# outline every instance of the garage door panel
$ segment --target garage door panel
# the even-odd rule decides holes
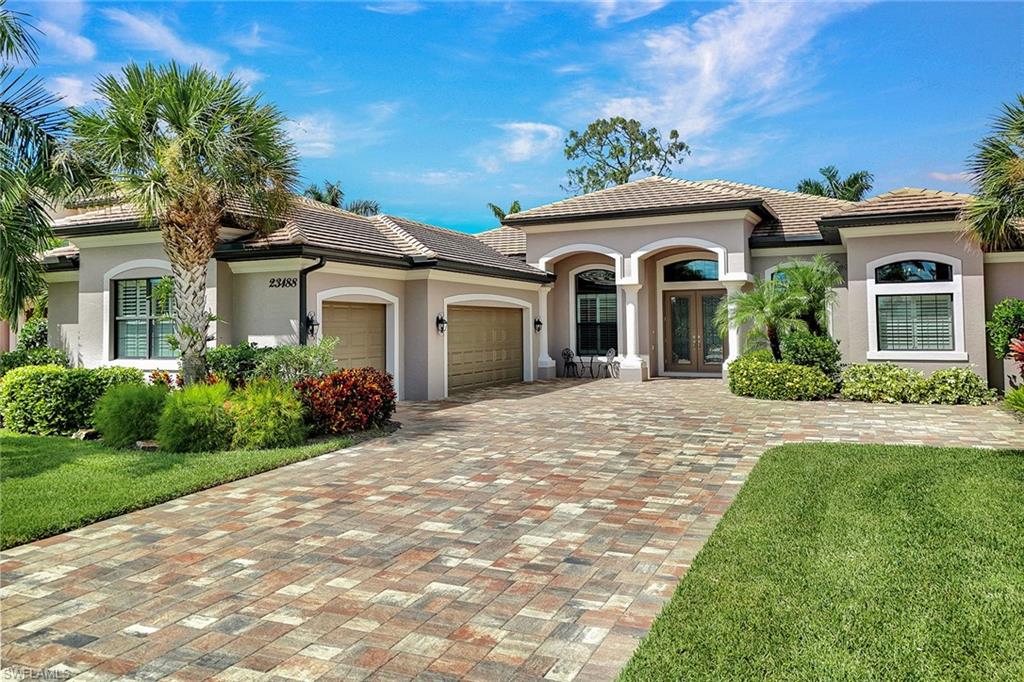
[[[523,377],[522,309],[517,308],[457,306],[448,308],[448,382],[450,391],[464,390],[488,385],[521,381]]]
[[[334,351],[335,359],[339,367],[349,368],[358,367],[373,367],[386,370],[386,306],[381,304],[325,302],[323,312],[323,336],[339,339]]]

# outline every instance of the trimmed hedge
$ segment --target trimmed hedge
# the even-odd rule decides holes
[[[168,387],[160,385],[147,385],[125,384],[111,387],[97,402],[94,411],[94,424],[106,444],[116,448],[131,448],[137,441],[154,439],[159,421],[168,393]]]
[[[819,336],[806,331],[796,331],[787,335],[781,340],[782,361],[792,364],[819,368],[829,379],[835,382],[839,379],[840,371],[841,354],[838,343],[828,336]]]
[[[817,367],[798,365],[785,362],[775,362],[769,351],[760,351],[740,357],[728,365],[728,381],[730,389],[734,394],[762,399],[777,400],[820,400],[829,397],[835,390],[834,383]]]
[[[288,385],[273,381],[256,379],[234,393],[230,402],[230,411],[234,421],[233,447],[237,449],[262,449],[293,446],[305,441],[306,429],[303,417],[303,407],[295,390]]]
[[[62,350],[46,347],[38,348],[20,349],[0,354],[0,378],[15,368],[26,366],[57,365],[67,367],[69,363],[66,353]]]
[[[984,380],[969,368],[949,368],[938,370],[927,378],[919,371],[898,366],[892,363],[865,363],[851,365],[843,370],[841,395],[846,399],[869,402],[982,405],[995,401],[996,393],[988,387]]]
[[[1002,358],[1008,355],[1010,341],[1015,338],[1024,335],[1024,300],[1015,298],[1007,298],[998,302],[994,307],[989,320],[986,324],[989,336],[989,342],[997,357]]]
[[[342,369],[322,377],[310,377],[296,383],[295,387],[305,408],[307,421],[316,433],[339,434],[385,425],[394,413],[396,397],[391,376],[387,373],[373,368]]]
[[[173,452],[208,452],[229,449],[234,431],[234,423],[227,406],[231,389],[226,382],[206,385],[200,384],[188,386],[169,394],[160,418],[156,438],[161,449]]]
[[[110,386],[127,383],[141,384],[144,380],[141,371],[128,368],[110,367],[96,369],[68,368],[57,365],[21,366],[8,372],[0,383],[0,410],[6,427],[16,432],[43,435],[66,434],[92,425],[93,410],[96,402]]]
[[[206,354],[207,365],[210,372],[220,379],[228,381],[232,388],[240,388],[256,376],[256,369],[262,358],[274,349],[267,347],[258,347],[254,342],[244,342],[236,345],[224,345],[209,349]]]
[[[48,342],[48,322],[46,317],[41,315],[35,315],[29,318],[18,332],[16,350],[22,351],[38,349],[46,347]]]
[[[994,402],[997,397],[997,391],[989,388],[987,382],[969,368],[960,367],[937,370],[927,378],[927,390],[925,398],[925,402],[940,404],[953,404],[982,405]]]

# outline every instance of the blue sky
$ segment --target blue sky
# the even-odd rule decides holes
[[[830,162],[845,172],[866,168],[876,174],[876,192],[908,185],[965,191],[963,163],[995,112],[1024,85],[1024,3],[672,3],[659,0],[585,2],[449,3],[412,1],[368,3],[33,2],[11,0],[10,7],[31,13],[42,30],[40,75],[71,104],[89,106],[93,79],[130,61],[198,61],[222,73],[233,72],[285,111],[299,151],[304,182],[340,179],[349,198],[376,198],[387,212],[473,232],[496,225],[485,203],[507,204],[517,198],[527,207],[564,198],[563,136],[600,116],[624,114],[665,130],[676,127],[694,151],[673,175],[693,179],[717,177],[788,188]]]

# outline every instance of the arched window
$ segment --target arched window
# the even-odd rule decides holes
[[[715,281],[719,280],[717,260],[703,259],[696,259],[672,262],[664,266],[664,282]]]
[[[928,260],[903,260],[882,265],[875,269],[875,281],[879,284],[886,284],[920,282],[953,282],[953,269],[951,264]]]
[[[603,355],[617,344],[617,298],[614,271],[602,269],[589,269],[575,274],[575,297],[574,306],[576,321],[576,353],[582,356]]]

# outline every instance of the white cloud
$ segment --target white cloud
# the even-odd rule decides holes
[[[285,127],[301,155],[316,158],[328,158],[334,156],[338,149],[349,150],[366,148],[382,141],[392,132],[387,126],[399,111],[400,105],[395,102],[380,101],[368,104],[363,107],[359,116],[348,119],[339,118],[335,114],[325,111],[306,114],[286,122]]]
[[[236,67],[231,70],[234,77],[248,88],[266,78],[266,74],[255,69],[247,67]]]
[[[430,170],[410,172],[391,171],[377,172],[372,173],[376,178],[386,181],[406,184],[410,183],[434,187],[449,186],[457,185],[470,178],[474,177],[475,173],[453,169],[437,170]]]
[[[376,2],[365,5],[363,8],[369,11],[383,14],[400,15],[407,15],[416,13],[424,9],[423,3],[412,1],[383,1],[381,2]]]
[[[969,173],[963,172],[957,172],[951,173],[938,171],[928,172],[928,177],[941,182],[962,183],[967,183],[971,181],[971,177]]]
[[[329,115],[317,115],[311,114],[287,121],[284,125],[286,131],[291,138],[300,154],[307,157],[316,158],[328,158],[334,154],[336,136],[333,117]]]
[[[620,44],[612,59],[628,65],[625,83],[615,93],[578,93],[577,100],[589,101],[590,112],[632,117],[660,127],[678,129],[683,139],[712,134],[737,117],[778,112],[800,105],[802,96],[816,81],[804,58],[811,42],[828,21],[856,6],[848,4],[791,3],[779,4],[740,2],[705,14],[694,21],[645,32]]]
[[[487,173],[497,173],[501,168],[503,162],[523,162],[546,156],[560,145],[563,132],[561,128],[549,124],[533,122],[514,122],[496,125],[506,133],[505,138],[495,144],[488,144],[487,148],[492,149],[496,146],[500,154],[480,153],[476,159],[479,166]]]
[[[264,29],[257,23],[253,22],[247,32],[235,34],[226,38],[226,42],[245,54],[252,54],[258,51],[267,49],[277,47],[277,43],[266,38]]]
[[[568,64],[561,66],[554,69],[554,73],[560,75],[565,75],[582,73],[588,70],[588,67],[580,64]]]
[[[595,22],[600,26],[605,27],[613,23],[626,23],[646,16],[659,10],[668,4],[668,0],[598,0],[594,2],[595,16]]]
[[[86,62],[94,59],[97,52],[95,44],[90,40],[71,29],[46,20],[39,20],[37,26],[43,35],[42,39],[46,42],[62,52],[67,57],[78,62]]]
[[[159,53],[185,64],[200,64],[219,71],[228,60],[224,54],[184,40],[158,18],[152,15],[141,13],[134,14],[120,9],[105,9],[101,12],[118,27],[117,36],[123,42],[134,47]]]
[[[80,106],[95,99],[95,95],[90,84],[86,80],[70,76],[57,76],[47,80],[47,88],[52,92],[62,97],[64,106]]]

